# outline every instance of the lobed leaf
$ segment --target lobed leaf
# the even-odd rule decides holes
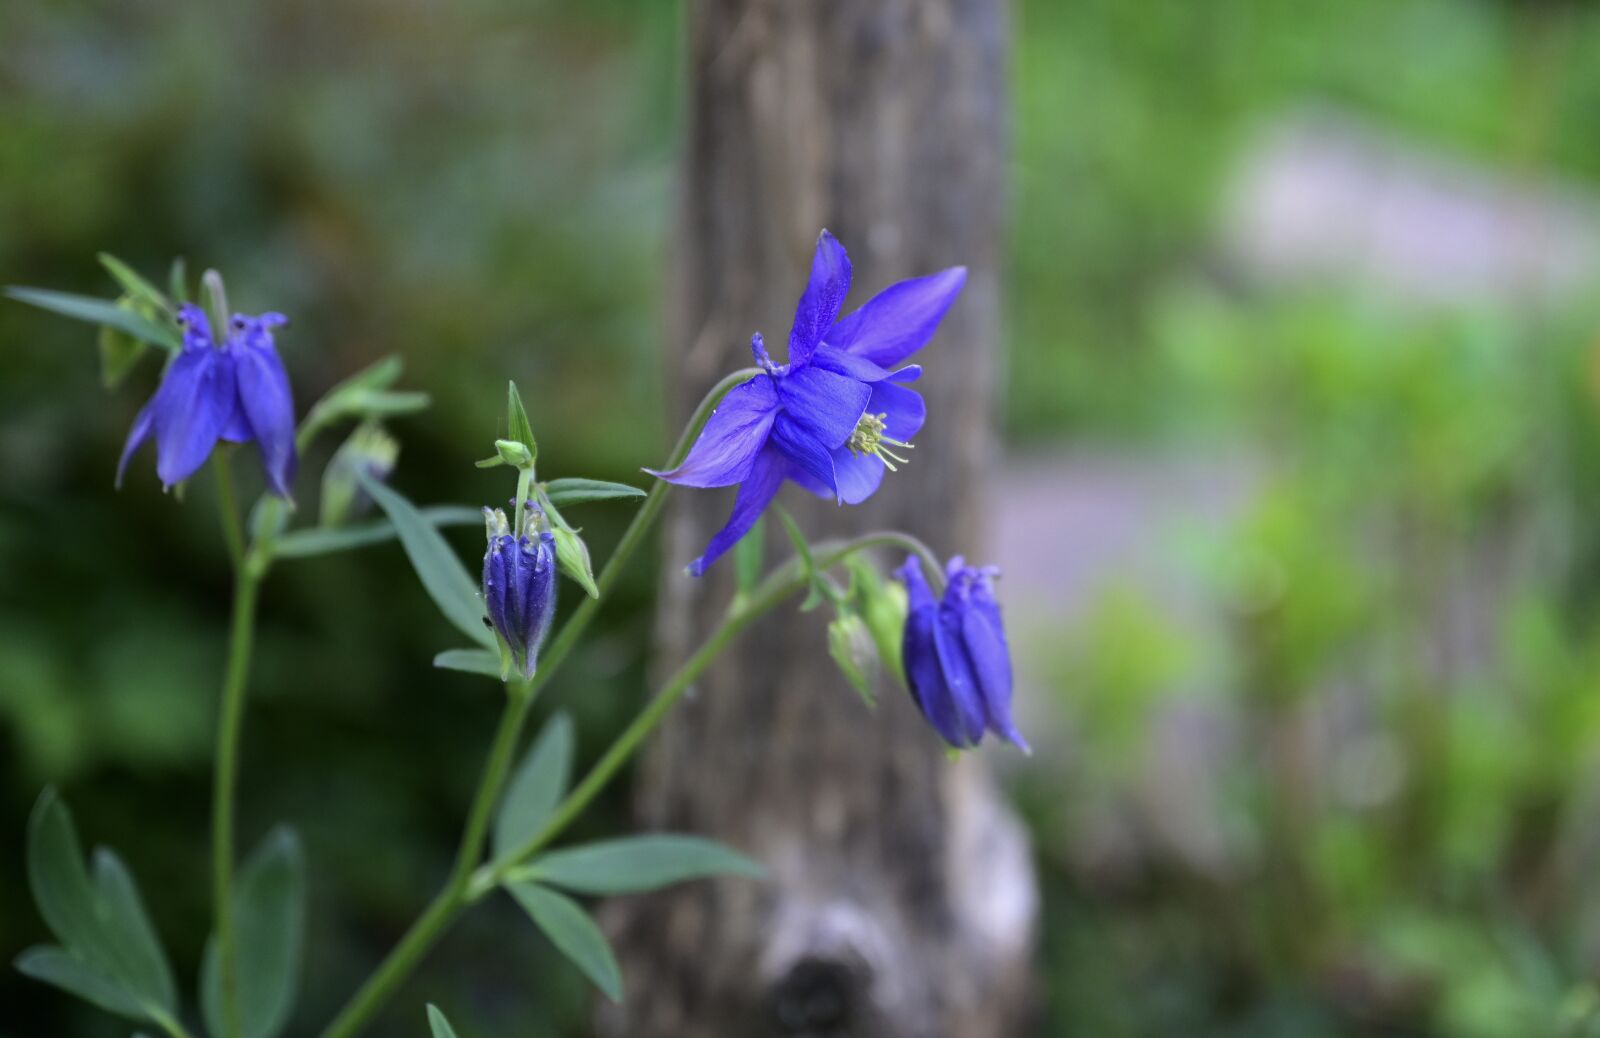
[[[608,895],[645,892],[688,880],[716,875],[740,875],[759,879],[765,874],[759,863],[716,841],[687,835],[653,834],[609,840],[550,852],[533,861],[520,876],[583,894]]]
[[[364,472],[357,471],[357,478],[367,492],[388,515],[422,584],[445,617],[472,640],[487,648],[495,648],[494,634],[483,622],[483,606],[475,583],[441,534],[404,496]]]
[[[118,856],[108,848],[97,848],[94,859],[94,874],[104,921],[108,956],[115,965],[115,974],[135,996],[172,1012],[177,1005],[177,994],[171,968],[159,938],[147,914],[132,876]]]
[[[29,977],[57,987],[110,1013],[139,1020],[149,1020],[150,1016],[144,1007],[120,985],[94,966],[67,950],[51,946],[38,946],[24,950],[13,963],[18,971]]]
[[[596,924],[575,902],[561,894],[533,883],[517,883],[508,887],[513,896],[557,948],[571,961],[612,1001],[621,1002],[622,986],[620,972],[611,948]]]
[[[297,835],[285,826],[273,830],[240,869],[233,892],[237,948],[238,1009],[244,1038],[273,1038],[283,1030],[291,1014],[298,989],[304,938],[305,895],[304,856]],[[220,954],[214,937],[207,943],[201,967],[201,1006],[208,1030],[214,1035],[223,1035]]]
[[[492,839],[492,856],[498,860],[503,859],[538,834],[565,794],[570,778],[574,745],[573,725],[565,713],[556,713],[546,724],[509,783],[496,818]]]

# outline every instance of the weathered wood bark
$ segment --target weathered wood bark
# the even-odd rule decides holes
[[[1024,1011],[1037,895],[1025,836],[998,797],[979,757],[953,762],[898,690],[869,713],[835,671],[825,652],[824,610],[802,615],[789,608],[746,635],[661,732],[643,764],[638,805],[644,826],[716,835],[769,865],[771,881],[704,883],[608,906],[630,992],[626,1007],[602,1009],[602,1031],[626,1036],[986,1036],[1010,1033]],[[893,281],[963,262],[971,269],[967,289],[922,357],[930,418],[911,463],[862,507],[840,509],[790,487],[783,496],[814,538],[894,525],[918,532],[943,554],[978,545],[984,466],[993,454],[990,399],[997,362],[999,227],[1003,210],[1006,22],[1003,0],[693,0],[689,12],[690,115],[681,229],[674,240],[673,414],[681,420],[720,374],[747,363],[751,332],[783,344],[820,227],[833,229],[853,256],[856,286],[845,311]],[[731,592],[732,559],[695,581],[680,570],[727,515],[732,493],[679,493],[667,527],[668,578],[659,623],[667,662],[675,663],[712,629]],[[780,532],[768,529],[770,559],[789,553]]]

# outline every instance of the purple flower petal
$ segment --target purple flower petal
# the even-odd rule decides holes
[[[886,289],[828,331],[826,338],[829,345],[866,359],[884,368],[891,368],[924,346],[963,287],[966,277],[965,267],[954,267],[932,275],[900,282]]]
[[[1026,751],[1030,749],[1016,727],[1010,714],[1014,680],[1008,645],[998,604],[994,598],[986,576],[977,576],[968,595],[968,604],[961,614],[962,641],[980,691],[988,729]]]
[[[842,504],[835,475],[833,452],[802,427],[787,411],[779,414],[772,427],[771,444],[785,456],[791,464],[801,470],[808,478],[802,482],[809,488],[823,487],[828,489],[827,495]]]
[[[272,492],[282,497],[290,497],[297,465],[294,408],[288,377],[268,334],[259,322],[265,318],[255,320],[247,327],[244,339],[232,349],[237,372],[238,399],[251,428],[261,456],[267,483]]]
[[[521,595],[523,612],[519,618],[522,628],[520,635],[523,642],[523,676],[530,679],[535,672],[538,652],[549,630],[554,616],[557,587],[553,533],[540,533],[538,540],[517,549],[524,570]]]
[[[923,371],[922,366],[913,364],[897,370],[888,376],[885,381],[897,384],[904,384],[914,382],[921,378]]]
[[[875,383],[891,377],[891,373],[870,360],[833,347],[825,343],[812,355],[811,364],[816,367],[848,376],[862,382]]]
[[[910,443],[924,425],[927,411],[925,402],[919,393],[891,383],[884,382],[873,385],[866,412],[875,415],[883,415],[885,424],[884,435],[888,438]]]
[[[233,359],[220,349],[185,349],[174,361],[152,401],[157,442],[157,473],[165,486],[169,487],[191,477],[208,459],[234,407],[235,377]]]
[[[719,558],[735,545],[754,525],[781,485],[789,464],[777,449],[767,448],[758,455],[738,490],[733,511],[727,523],[713,537],[702,555],[689,564],[688,571],[691,576],[700,576]]]
[[[759,375],[730,391],[714,412],[682,464],[671,471],[644,470],[669,482],[681,485],[704,488],[732,485],[744,479],[765,444],[778,408],[778,397],[771,376]]]
[[[778,399],[787,415],[814,438],[826,452],[843,444],[854,430],[871,397],[872,387],[845,375],[812,366],[796,371],[777,381]]]
[[[798,369],[806,364],[830,327],[834,324],[851,284],[851,265],[846,251],[830,232],[823,230],[819,238],[808,284],[798,303],[790,338],[789,365]]]
[[[159,395],[160,390],[138,413],[131,428],[117,467],[114,486],[120,489],[128,463],[132,456],[154,431],[154,424],[156,399]]]
[[[886,468],[882,459],[874,455],[857,455],[844,446],[833,451],[832,457],[837,497],[841,503],[851,505],[860,504],[876,492],[882,482]]]
[[[512,622],[514,589],[516,584],[514,577],[515,557],[518,551],[515,539],[508,535],[501,535],[489,541],[484,558],[482,580],[485,605],[491,624],[506,640],[513,653],[520,653],[523,646],[518,644],[516,627]]]

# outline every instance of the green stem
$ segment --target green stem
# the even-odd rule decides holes
[[[245,548],[244,534],[232,481],[230,454],[231,448],[223,445],[213,452],[211,462],[218,500],[218,507],[224,540],[232,566],[237,572],[244,558]]]
[[[220,968],[224,1038],[237,1038],[241,1033],[238,1003],[237,946],[231,893],[233,873],[234,827],[234,805],[238,766],[238,749],[242,725],[257,598],[261,574],[240,559],[236,565],[232,622],[227,663],[219,711],[213,797],[212,842],[213,890]],[[226,484],[226,463],[218,468],[219,483]],[[231,508],[224,508],[224,527],[229,525],[227,514],[238,520]],[[224,492],[223,499],[231,502],[231,492]]]
[[[179,1021],[160,1009],[147,1006],[145,1007],[151,1018],[160,1028],[173,1038],[193,1038]]]
[[[381,964],[323,1032],[325,1037],[354,1035],[382,1005],[428,951],[464,906],[473,870],[481,856],[493,810],[503,786],[518,739],[535,696],[532,683],[522,682],[507,687],[508,696],[448,881]]]
[[[482,853],[483,836],[505,774],[502,766],[497,777],[494,762],[505,736],[513,746],[529,705],[565,660],[661,512],[669,483],[656,481],[596,580],[599,597],[585,598],[542,652],[537,674],[525,685],[521,706],[514,695],[508,702],[460,846],[451,879],[325,1030],[321,1038],[346,1038],[357,1033],[391,996],[458,913],[476,897],[468,897],[472,870]],[[757,369],[742,369],[724,378],[702,399],[669,456],[668,469],[678,465],[722,398],[739,384],[760,373]],[[528,495],[519,483],[519,502]]]

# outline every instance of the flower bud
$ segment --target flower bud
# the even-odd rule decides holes
[[[828,641],[830,653],[840,670],[869,707],[875,706],[873,680],[878,668],[878,653],[872,636],[862,618],[855,613],[843,612],[828,624]]]
[[[519,441],[502,439],[494,441],[498,457],[506,464],[519,468],[530,468],[533,464],[533,456],[527,446]]]
[[[543,516],[537,509],[529,508],[519,530],[513,531],[503,511],[485,509],[487,544],[483,565],[483,595],[490,626],[495,630],[510,661],[525,679],[534,676],[538,651],[550,627],[555,609],[556,591],[554,541],[552,533],[538,528]]]
[[[321,524],[330,527],[338,526],[369,511],[373,503],[360,485],[358,474],[363,473],[381,482],[386,480],[392,473],[398,457],[399,443],[375,422],[366,422],[356,427],[335,453],[324,472],[320,508]]]
[[[594,578],[590,556],[585,543],[578,533],[560,524],[556,524],[552,531],[555,547],[556,557],[562,572],[581,586],[591,598],[600,598]]]

